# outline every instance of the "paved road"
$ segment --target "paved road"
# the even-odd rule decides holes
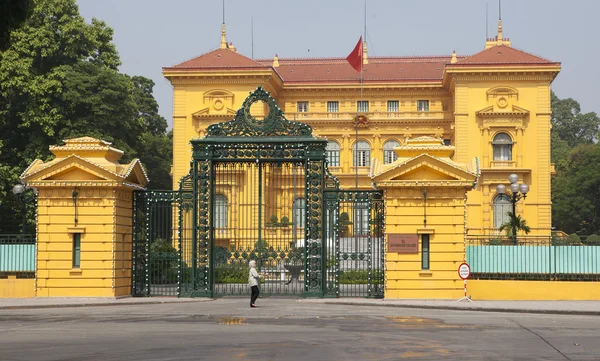
[[[520,314],[320,304],[300,302],[294,299],[259,299],[259,308],[250,309],[245,299],[223,299],[207,302],[68,308],[0,310],[0,361],[43,360],[224,360],[403,360],[596,360],[600,359],[600,316]]]

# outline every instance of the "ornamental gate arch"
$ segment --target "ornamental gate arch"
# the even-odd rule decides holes
[[[328,172],[325,156],[327,141],[313,136],[309,125],[287,120],[273,98],[259,86],[244,102],[233,120],[208,126],[206,138],[191,141],[193,152],[190,173],[181,179],[179,191],[154,191],[138,192],[134,198],[134,254],[133,295],[172,295],[198,297],[213,297],[248,294],[247,281],[249,259],[256,259],[259,270],[267,276],[261,287],[262,295],[329,297],[352,296],[383,297],[383,201],[381,191],[342,191],[336,178]]]

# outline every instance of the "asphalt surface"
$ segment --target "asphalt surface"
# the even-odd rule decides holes
[[[202,302],[188,302],[60,308],[0,309],[0,361],[41,360],[289,360],[478,360],[600,360],[600,316],[487,312],[313,303],[290,299],[267,298],[258,300],[259,308],[249,308],[247,298],[233,298]]]

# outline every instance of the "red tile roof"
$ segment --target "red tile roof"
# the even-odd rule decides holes
[[[363,81],[371,83],[394,81],[395,82],[437,82],[441,81],[447,66],[475,66],[514,65],[559,65],[561,64],[503,45],[489,48],[471,56],[461,56],[457,57],[458,62],[451,64],[452,56],[375,57],[368,57],[368,64],[364,65]],[[262,69],[273,69],[285,83],[321,83],[342,82],[355,83],[360,81],[360,73],[355,71],[344,58],[278,58],[279,66],[272,68],[273,59],[260,59],[254,60],[228,49],[217,49],[165,69],[171,71],[223,69],[253,70]]]
[[[451,62],[451,56],[440,56],[436,57],[370,57],[363,68],[363,80],[367,82],[400,81],[442,81],[445,65]],[[274,68],[285,83],[304,82],[360,82],[360,73],[354,70],[344,58],[298,59],[289,59],[279,58],[279,67]],[[262,59],[256,61],[265,65],[271,65],[272,60]]]
[[[167,67],[164,69],[173,70],[198,69],[241,68],[245,69],[250,68],[254,69],[259,68],[269,68],[271,67],[260,64],[249,58],[233,51],[229,49],[216,49],[171,67]]]
[[[532,65],[543,65],[560,64],[551,61],[505,45],[501,45],[486,49],[478,53],[460,60],[452,65]]]

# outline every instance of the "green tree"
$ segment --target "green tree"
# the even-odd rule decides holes
[[[17,28],[24,23],[31,14],[33,6],[33,0],[0,0],[0,50],[4,49],[9,42],[11,31]]]
[[[580,144],[590,144],[598,140],[598,132],[600,129],[600,119],[595,112],[581,113],[581,108],[579,103],[575,100],[571,98],[565,99],[559,99],[552,91],[551,96],[551,104],[552,114],[551,118],[552,128],[552,132],[560,139],[566,142],[570,147],[574,147]]]
[[[513,235],[517,234],[521,231],[528,235],[531,231],[530,227],[527,225],[526,220],[519,215],[515,216],[512,212],[506,212],[510,219],[506,223],[502,224],[498,229],[500,232],[504,231],[508,237],[513,237]]]
[[[598,192],[600,185],[600,173],[597,167],[598,137],[600,126],[600,119],[595,112],[582,113],[579,103],[571,98],[565,99],[559,99],[555,94],[551,92],[551,103],[552,109],[551,158],[556,167],[557,173],[552,181],[553,225],[556,229],[571,233],[579,232],[586,235],[599,229],[600,199]]]
[[[88,135],[112,142],[114,146],[125,151],[124,162],[139,156],[147,167],[152,187],[171,188],[170,169],[172,154],[166,120],[158,114],[158,106],[152,95],[153,82],[147,78],[122,74],[117,71],[121,61],[112,40],[113,30],[103,22],[96,19],[87,24],[80,15],[75,0],[36,0],[30,16],[21,26],[11,31],[9,43],[0,53],[0,219],[5,219],[14,207],[14,197],[7,196],[23,170],[35,159],[49,160],[51,156],[48,148],[66,138]]]
[[[589,144],[576,147],[570,154],[565,170],[559,171],[552,184],[553,200],[553,226],[568,233],[590,234],[600,232],[600,166],[600,144]]]

